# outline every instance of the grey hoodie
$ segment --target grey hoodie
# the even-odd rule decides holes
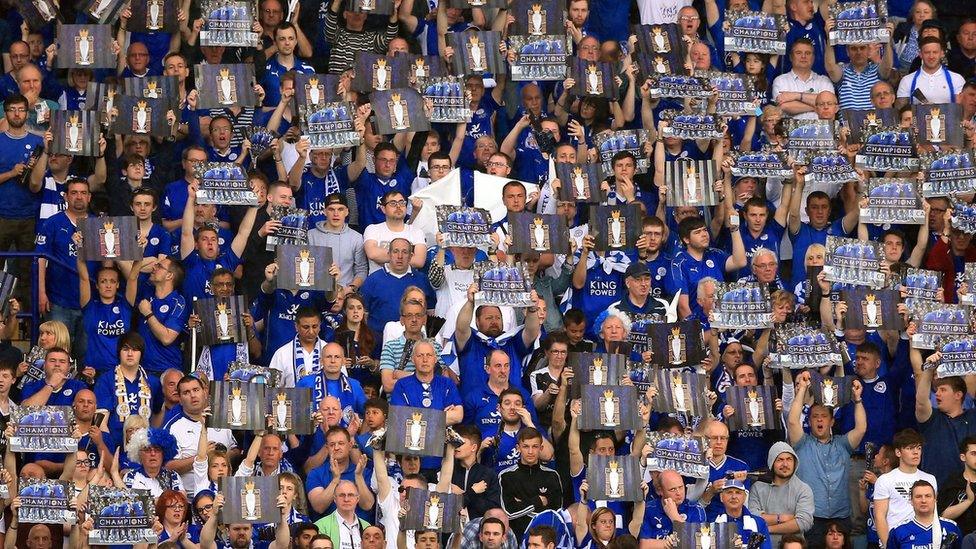
[[[811,488],[797,477],[795,472],[785,484],[777,486],[766,482],[756,482],[752,487],[749,493],[748,508],[755,515],[771,514],[794,515],[801,535],[813,525],[814,497]],[[779,441],[772,445],[767,456],[767,465],[771,471],[778,456],[785,452],[792,455],[798,467],[799,461],[795,452],[791,446],[785,442]],[[778,547],[782,534],[773,534],[771,541],[773,547]],[[775,519],[767,521],[770,527],[776,525]]]

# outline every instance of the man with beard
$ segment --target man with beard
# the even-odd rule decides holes
[[[773,475],[772,482],[757,481],[752,487],[749,497],[748,503],[753,512],[765,520],[772,535],[771,543],[775,546],[779,546],[780,539],[787,534],[801,534],[812,526],[814,507],[813,493],[809,486],[795,476],[799,464],[796,453],[787,443],[781,441],[775,443],[768,452],[767,465]]]
[[[485,450],[482,455],[482,462],[493,467],[500,473],[518,462],[521,445],[517,443],[521,433],[527,429],[536,429],[538,422],[533,408],[526,408],[524,392],[521,387],[515,388],[509,387],[500,393],[497,400],[497,418],[494,413],[491,419],[483,417],[478,418],[483,439],[482,446]],[[555,451],[550,441],[543,436],[540,450],[539,459],[543,461],[551,460]]]
[[[852,398],[855,408],[855,427],[845,435],[834,435],[832,431],[834,420],[832,411],[821,404],[811,405],[809,413],[809,433],[805,433],[801,417],[811,383],[810,372],[802,372],[796,379],[796,393],[789,411],[787,426],[789,441],[804,467],[797,472],[797,476],[811,488],[815,497],[814,522],[805,537],[815,546],[822,546],[827,524],[832,519],[848,525],[851,514],[851,503],[849,493],[849,481],[850,457],[863,438],[867,427],[866,415],[862,400],[862,386],[859,380],[852,381]]]
[[[275,531],[275,539],[268,545],[268,549],[289,549],[291,542],[290,529],[287,518],[291,515],[291,506],[284,495],[280,494],[277,499],[276,503],[281,512],[281,519]],[[200,532],[200,547],[217,547],[216,541],[220,511],[225,503],[224,494],[216,494],[213,503],[213,511],[208,519],[204,524]],[[248,523],[228,525],[226,542],[224,546],[230,549],[251,549],[252,545],[252,525]]]
[[[38,259],[38,297],[40,312],[49,314],[49,319],[61,321],[66,325],[73,345],[72,350],[78,358],[85,357],[86,337],[80,304],[79,274],[72,267],[77,263],[78,251],[73,238],[80,220],[90,218],[88,210],[91,194],[88,180],[79,178],[70,180],[66,188],[67,209],[49,218],[38,233],[36,242],[38,251],[52,256],[56,261],[50,262],[43,257]],[[87,246],[97,246],[96,242],[87,242]]]
[[[187,493],[191,497],[204,486],[197,486],[196,478],[206,478],[207,461],[197,461],[197,455],[205,408],[209,407],[209,394],[200,379],[187,375],[182,378],[178,385],[180,396],[182,411],[170,419],[163,427],[176,439],[177,455],[165,464],[167,469],[179,473]],[[210,442],[223,444],[228,450],[228,460],[240,454],[237,444],[230,430],[208,427],[207,437]]]
[[[467,424],[475,425],[481,432],[483,438],[495,437],[502,422],[502,412],[500,408],[506,394],[511,394],[511,412],[516,417],[509,416],[513,422],[521,421],[521,417],[517,411],[516,404],[520,407],[528,407],[531,424],[538,425],[535,416],[534,407],[527,391],[521,387],[520,382],[511,380],[509,355],[505,351],[498,349],[492,349],[485,358],[483,367],[487,377],[487,383],[472,385],[472,389],[460,391],[464,396],[464,417]],[[517,396],[521,396],[521,403],[518,402]],[[482,447],[488,443],[483,442]]]
[[[674,524],[687,522],[700,523],[706,522],[705,512],[700,503],[686,498],[686,488],[683,479],[680,474],[673,470],[663,470],[655,482],[655,489],[660,497],[649,501],[645,509],[644,517],[639,536],[640,542],[640,549],[666,549],[671,546],[666,538],[674,533]]]
[[[28,161],[33,153],[44,148],[44,139],[27,131],[27,118],[29,107],[26,97],[16,94],[8,97],[3,103],[4,117],[7,127],[7,131],[0,133],[0,249],[9,250],[12,244],[17,251],[25,252],[34,249],[35,221],[37,202],[27,187],[18,183],[26,170]],[[29,280],[26,268],[27,264],[23,263],[18,270],[18,279]]]
[[[538,314],[539,306],[526,307],[525,325],[513,333],[503,335],[502,311],[498,306],[482,305],[475,309],[474,302],[478,288],[475,283],[468,288],[467,301],[461,309],[457,318],[454,340],[460,368],[461,392],[466,395],[477,393],[480,388],[484,388],[489,364],[485,359],[496,350],[501,350],[506,355],[507,363],[514,366],[508,372],[511,385],[520,386],[522,378],[521,360],[529,354],[541,332],[541,321]],[[471,328],[472,315],[475,317],[476,330]],[[533,290],[532,295],[533,302],[537,302],[537,295]],[[474,417],[465,414],[469,421]]]

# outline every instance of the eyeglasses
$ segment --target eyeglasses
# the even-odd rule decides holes
[[[427,316],[426,313],[404,313],[400,316],[406,319],[421,319]]]
[[[487,167],[491,167],[502,168],[508,167],[508,164],[504,162],[497,161],[495,162],[489,162],[487,163]]]
[[[10,107],[5,109],[5,112],[18,113],[25,113],[29,110],[28,109],[21,107]]]
[[[181,503],[174,503],[176,504],[171,504],[166,506],[167,509],[170,509],[178,511],[183,511],[186,509],[186,505]]]
[[[212,510],[214,506],[213,504],[205,504],[205,505],[198,507],[195,509],[197,514],[201,514],[205,512],[208,512]]]
[[[679,16],[679,21],[687,22],[698,21],[701,19],[697,16],[681,16],[680,18]]]
[[[384,205],[388,206],[399,207],[405,207],[407,203],[406,200],[387,200]]]

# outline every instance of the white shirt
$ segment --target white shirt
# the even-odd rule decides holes
[[[922,69],[903,76],[899,83],[896,95],[897,98],[909,98],[912,93],[912,83],[917,73],[916,89],[922,92],[931,104],[951,103],[951,95],[949,89],[949,83],[946,78],[945,73],[941,67],[931,74]],[[960,94],[965,83],[965,78],[956,72],[947,71],[952,82],[953,90],[956,95]]]
[[[423,232],[420,228],[406,223],[403,231],[396,232],[391,230],[387,223],[383,222],[367,226],[363,234],[364,243],[372,241],[380,247],[384,249],[388,249],[389,243],[396,238],[405,238],[413,245],[421,244],[426,246],[426,240]],[[383,267],[382,265],[369,260],[369,273],[371,274]]]
[[[318,374],[321,370],[320,366],[314,365],[312,358],[314,351],[308,354],[300,344],[295,351],[295,340],[292,339],[276,350],[269,364],[270,368],[281,371],[280,386],[286,388],[294,388],[297,380],[306,375]],[[296,353],[304,359],[303,372],[296,372]],[[315,344],[319,349],[319,363],[321,363],[321,353],[326,343],[319,338]]]
[[[641,24],[648,25],[675,23],[678,21],[678,14],[681,8],[692,5],[691,0],[637,0],[641,20]]]
[[[339,542],[336,549],[361,549],[361,532],[358,517],[354,518],[352,523],[347,523],[337,512],[337,519],[339,535]]]
[[[167,430],[175,437],[177,444],[177,460],[197,455],[202,424],[184,415],[180,415],[177,419],[168,422]],[[197,467],[197,461],[189,472],[180,474],[181,481],[188,495],[192,497],[199,488],[206,488],[206,461],[201,462],[203,467],[203,481],[201,484]],[[228,450],[236,448],[237,444],[230,430],[213,428],[208,427],[207,436],[209,442],[224,444]]]
[[[914,517],[914,511],[911,504],[910,493],[912,485],[919,480],[927,480],[937,491],[937,485],[935,477],[928,473],[919,470],[914,473],[905,473],[897,468],[878,477],[875,485],[874,496],[874,501],[888,500],[887,520],[889,531],[904,523],[911,521]]]
[[[812,72],[806,81],[802,79],[794,71],[790,71],[775,78],[773,82],[771,95],[774,100],[782,92],[795,92],[816,94],[825,91],[833,92],[834,88],[833,84],[828,77]],[[803,119],[817,119],[817,114],[813,111],[792,116],[792,118]]]

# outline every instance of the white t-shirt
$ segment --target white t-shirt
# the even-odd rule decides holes
[[[167,423],[166,429],[175,437],[177,444],[177,453],[176,458],[186,458],[197,454],[202,424],[183,415]],[[182,483],[187,493],[192,497],[198,489],[206,487],[206,477],[204,472],[204,482],[200,483],[200,476],[195,461],[194,466],[189,472],[180,475]],[[208,428],[207,435],[209,442],[224,444],[228,451],[237,447],[237,443],[229,429]],[[205,468],[207,462],[202,462]]]
[[[790,71],[775,78],[772,85],[771,95],[774,100],[782,92],[794,92],[815,94],[824,91],[834,91],[834,86],[828,77],[812,72],[807,80],[803,80],[794,71]],[[792,118],[803,119],[817,119],[817,114],[812,111],[792,116]]]
[[[651,25],[671,23],[676,23],[678,19],[678,14],[681,8],[692,5],[691,0],[638,0],[638,6],[642,25]]]
[[[914,80],[917,89],[923,93],[930,103],[935,104],[950,103],[952,95],[949,89],[949,80],[951,80],[953,89],[956,95],[960,94],[965,83],[965,79],[962,75],[948,70],[949,79],[947,80],[945,71],[940,68],[935,73],[929,74],[924,70],[909,73],[901,78],[899,83],[896,98],[908,98],[913,94],[912,85]]]
[[[910,491],[913,484],[919,480],[925,480],[929,482],[937,489],[937,484],[934,476],[920,470],[910,474],[895,469],[880,476],[875,483],[874,496],[875,501],[888,499],[887,523],[890,530],[913,519],[914,511],[911,504]]]
[[[406,224],[403,231],[397,232],[392,231],[385,222],[367,226],[363,234],[364,244],[372,240],[379,246],[384,249],[388,248],[389,243],[396,238],[405,238],[414,245],[420,244],[426,245],[425,235],[421,229],[412,225]],[[370,274],[380,269],[382,265],[369,260],[369,272]]]

